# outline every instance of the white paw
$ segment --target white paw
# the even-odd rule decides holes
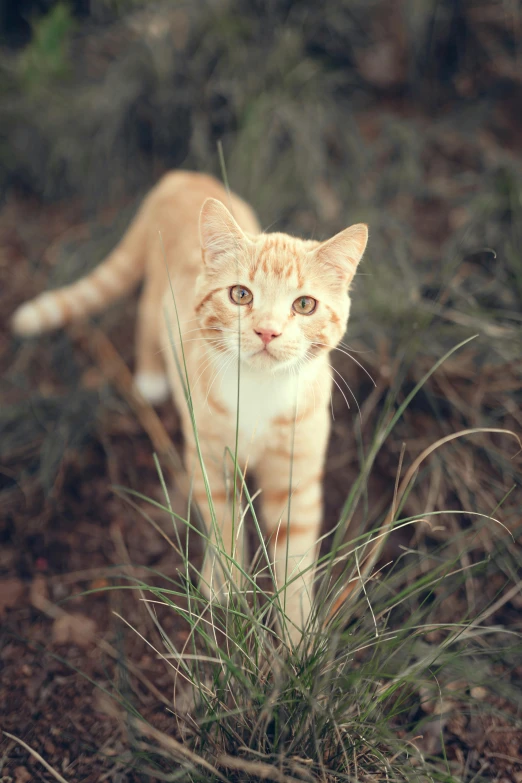
[[[167,376],[161,373],[155,373],[143,372],[137,374],[134,379],[134,383],[137,389],[145,400],[154,405],[159,404],[167,399],[169,396],[170,389]]]

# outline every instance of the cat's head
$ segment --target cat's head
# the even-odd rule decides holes
[[[349,288],[367,244],[368,232],[365,224],[353,225],[323,243],[298,239],[282,233],[262,234],[255,236],[245,234],[224,205],[216,199],[207,199],[201,211],[200,230],[204,267],[196,288],[196,312],[205,335],[216,350],[229,355],[240,355],[241,361],[252,367],[274,371],[292,367],[296,368],[337,346],[345,331],[350,309]]]

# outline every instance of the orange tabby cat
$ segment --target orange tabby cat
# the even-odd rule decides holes
[[[217,543],[243,567],[243,528],[239,510],[232,520],[233,461],[225,447],[235,453],[237,428],[237,452],[240,469],[254,468],[261,491],[261,499],[278,588],[289,582],[282,594],[291,642],[297,643],[311,612],[314,564],[321,521],[323,467],[330,425],[329,406],[332,380],[328,357],[345,332],[350,306],[348,290],[367,243],[367,226],[356,224],[324,242],[306,241],[280,233],[263,234],[250,207],[209,176],[181,171],[167,174],[149,194],[120,244],[95,271],[72,285],[43,294],[16,310],[12,324],[16,334],[31,335],[58,327],[102,309],[145,279],[138,312],[135,383],[145,398],[155,403],[163,399],[171,388],[180,410],[186,444],[186,466],[194,478],[194,496],[206,520],[212,543]],[[202,585],[215,596],[227,582],[210,545],[203,568]],[[192,413],[196,424],[204,469],[200,465]],[[206,489],[210,490],[215,516],[210,515]],[[190,406],[185,402],[187,385],[190,389]],[[239,582],[238,570],[226,569]]]

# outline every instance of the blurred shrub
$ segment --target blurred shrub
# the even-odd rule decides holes
[[[32,40],[22,53],[19,60],[20,76],[22,87],[30,91],[37,89],[42,86],[50,86],[54,80],[63,78],[69,74],[71,69],[70,56],[70,43],[74,25],[72,14],[68,5],[61,2],[55,5],[47,14],[32,23]]]
[[[145,3],[140,0],[90,0],[88,21],[71,41],[72,19],[66,5],[58,3],[35,27],[33,40],[22,54],[24,80],[32,88],[20,91],[14,56],[0,54],[0,191],[14,184],[49,200],[79,192],[92,205],[147,189],[165,168],[181,165],[218,172],[216,141],[222,140],[234,185],[262,209],[266,200],[268,221],[275,218],[264,182],[281,194],[276,213],[282,220],[297,207],[319,209],[326,202],[315,186],[336,166],[344,165],[343,198],[357,185],[357,172],[363,155],[352,116],[353,108],[366,102],[407,101],[435,118],[442,107],[480,105],[484,116],[494,117],[490,104],[509,91],[520,90],[517,66],[520,51],[516,12],[492,0],[476,0],[472,3],[449,0],[305,0],[198,0]],[[418,159],[414,171],[408,163],[397,172],[402,179],[421,179]],[[410,141],[405,141],[409,161],[412,157]],[[69,67],[71,78],[61,79]],[[68,7],[78,11],[77,1]]]

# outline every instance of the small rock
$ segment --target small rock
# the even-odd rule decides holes
[[[33,606],[39,610],[43,610],[44,606],[48,600],[48,595],[47,580],[43,574],[36,574],[31,584],[30,591],[30,599]]]
[[[95,621],[79,613],[72,614],[63,614],[54,621],[52,631],[54,644],[58,644],[73,643],[80,647],[87,647],[94,641],[94,637],[96,633],[96,625]]]
[[[472,697],[476,699],[481,701],[486,699],[488,695],[487,689],[481,686],[476,686],[472,688],[470,692]]]
[[[27,783],[32,780],[32,776],[30,772],[24,766],[20,766],[15,768],[14,772],[15,776],[15,783]]]
[[[50,741],[52,740],[47,739],[44,744],[44,746],[46,753],[50,756],[54,755],[56,752],[56,746]]]
[[[0,581],[0,617],[4,615],[6,609],[14,607],[18,603],[22,596],[24,591],[24,585],[22,581],[16,578],[5,579]]]

